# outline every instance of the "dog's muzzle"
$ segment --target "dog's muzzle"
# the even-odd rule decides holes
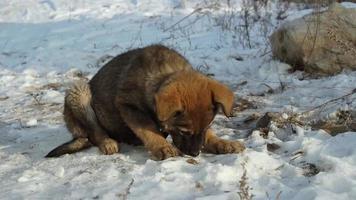
[[[203,145],[204,139],[204,135],[206,134],[196,134],[189,136],[176,135],[173,137],[173,142],[176,147],[183,153],[187,155],[194,156],[198,156]]]

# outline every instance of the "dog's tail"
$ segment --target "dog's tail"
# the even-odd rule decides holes
[[[83,81],[79,81],[66,91],[65,97],[64,110],[64,120],[66,124],[67,128],[72,134],[74,139],[73,140],[59,146],[46,155],[46,157],[57,157],[69,153],[74,153],[89,147],[93,145],[91,143],[88,139],[88,131],[97,131],[101,129],[92,106],[91,107],[92,96],[89,84]]]
[[[65,154],[69,154],[77,152],[83,150],[92,146],[93,145],[89,142],[88,138],[78,138],[74,139],[57,147],[48,153],[45,157],[58,157]]]

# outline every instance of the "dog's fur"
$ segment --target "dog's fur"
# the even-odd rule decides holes
[[[224,85],[194,70],[185,58],[175,51],[160,45],[153,45],[144,48],[132,50],[118,56],[105,65],[93,78],[88,84],[83,82],[77,83],[67,91],[65,99],[64,117],[68,130],[73,134],[73,140],[58,147],[50,152],[46,157],[54,157],[73,152],[95,145],[105,154],[112,154],[119,151],[119,143],[123,142],[131,144],[142,144],[158,159],[163,159],[184,154],[197,156],[201,150],[215,154],[232,153],[238,153],[244,150],[244,145],[236,141],[229,141],[218,138],[209,127],[220,107],[226,116],[230,116],[234,100],[233,93]],[[165,140],[168,134],[172,137],[174,146]]]

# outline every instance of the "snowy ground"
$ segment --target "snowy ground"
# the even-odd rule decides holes
[[[309,110],[328,101],[351,92],[356,86],[356,72],[345,72],[333,77],[318,79],[309,79],[299,72],[288,74],[289,66],[272,60],[264,39],[257,28],[251,32],[252,49],[244,47],[234,32],[222,30],[221,21],[226,13],[226,4],[215,10],[198,1],[161,0],[109,0],[92,2],[81,0],[76,1],[64,0],[1,0],[0,8],[0,199],[237,199],[251,195],[253,199],[356,199],[356,132],[348,132],[332,137],[324,131],[295,126],[289,129],[272,128],[267,136],[258,131],[250,133],[250,127],[243,124],[242,120],[253,113],[263,114],[267,111],[279,111],[289,115]],[[62,121],[63,97],[64,91],[74,79],[89,78],[111,57],[130,49],[153,43],[160,43],[173,47],[186,56],[194,66],[229,85],[237,96],[251,101],[254,105],[231,119],[218,116],[213,127],[222,138],[242,140],[249,148],[241,155],[217,155],[201,154],[191,163],[188,157],[174,158],[160,162],[151,160],[145,149],[123,145],[121,153],[110,156],[101,155],[97,148],[54,159],[43,158],[52,148],[71,139]],[[319,115],[331,118],[337,109],[356,109],[356,95],[352,95],[327,105]],[[311,10],[289,11],[287,20],[303,15]],[[275,151],[267,150],[267,144],[276,144],[281,147]],[[232,1],[237,13],[241,1]],[[352,2],[345,5],[349,7],[356,7]],[[244,61],[237,61],[235,57],[241,57]],[[278,9],[272,4],[270,10]],[[184,16],[190,16],[180,22]],[[196,8],[204,8],[195,12]]]

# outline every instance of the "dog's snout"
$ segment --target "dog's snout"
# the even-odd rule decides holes
[[[195,151],[193,152],[189,152],[188,155],[195,157],[199,155],[200,153],[200,151]]]
[[[200,154],[200,150],[194,150],[185,148],[181,150],[183,154],[184,153],[186,155],[192,156],[195,157],[199,155]]]
[[[203,144],[204,143],[204,139],[205,137],[203,133],[198,134],[188,135],[181,134],[175,133],[177,134],[172,134],[173,143],[183,154],[195,157],[199,155]]]

